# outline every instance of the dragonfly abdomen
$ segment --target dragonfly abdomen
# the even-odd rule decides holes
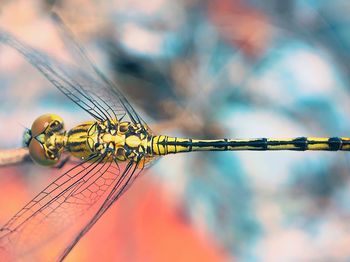
[[[287,150],[302,151],[311,150],[332,151],[336,151],[340,150],[345,151],[350,151],[350,138],[334,137],[329,138],[307,137],[302,137],[282,139],[265,138],[255,139],[227,139],[207,140],[203,140],[184,138],[170,137],[160,135],[162,136],[153,136],[151,148],[154,155],[164,155],[174,153],[197,151],[234,151],[245,150],[260,151]]]

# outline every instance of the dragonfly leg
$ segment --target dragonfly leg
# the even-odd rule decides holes
[[[64,157],[58,164],[54,166],[55,168],[60,169],[70,160],[70,156],[68,155]]]

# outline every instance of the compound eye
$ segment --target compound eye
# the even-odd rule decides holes
[[[58,131],[62,129],[63,129],[63,119],[60,117],[56,115],[52,114],[46,114],[37,118],[33,123],[31,128],[32,136],[33,137],[35,137],[44,132],[49,128],[53,130],[54,131]]]
[[[58,159],[51,159],[47,157],[46,151],[44,147],[40,142],[35,139],[32,139],[29,145],[29,152],[31,157],[33,161],[40,165],[47,166],[51,166],[55,165],[58,161]]]

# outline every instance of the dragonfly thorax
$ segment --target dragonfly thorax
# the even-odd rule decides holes
[[[71,129],[67,134],[67,142],[65,146],[66,150],[70,152],[73,156],[84,159],[92,155],[96,155],[97,154],[106,156],[106,160],[110,161],[113,159],[120,161],[132,160],[136,161],[137,159],[146,155],[148,143],[151,137],[146,129],[141,125],[135,125],[127,121],[120,122],[116,120],[109,120],[103,122],[93,121],[85,122]]]

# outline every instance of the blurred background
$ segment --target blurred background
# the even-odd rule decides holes
[[[349,85],[350,59],[350,2],[343,0],[326,1],[298,0],[277,1],[233,0],[192,0],[172,1],[168,0],[52,1],[17,0],[0,2],[0,25],[24,41],[65,62],[74,61],[65,47],[49,14],[52,9],[59,13],[100,68],[115,81],[155,133],[198,138],[240,138],[318,136],[350,136],[350,90]],[[173,155],[162,158],[136,182],[131,188],[101,219],[68,256],[67,261],[344,261],[350,260],[350,180],[350,155],[343,152],[216,152]],[[68,128],[90,117],[56,90],[45,78],[9,47],[0,46],[0,148],[15,148],[21,146],[24,129],[39,115],[49,112],[60,114],[65,120]],[[16,166],[0,168],[0,223],[4,223],[61,171],[42,168],[27,163]],[[43,251],[40,258],[44,262],[47,255]]]

